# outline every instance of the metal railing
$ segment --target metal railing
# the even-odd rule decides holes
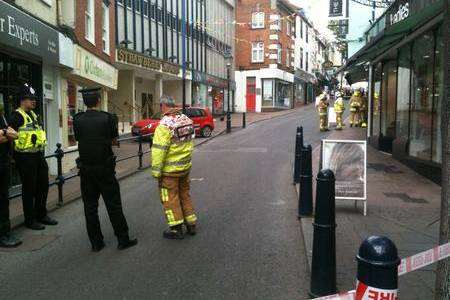
[[[63,193],[63,187],[66,181],[74,178],[79,176],[79,172],[75,172],[70,174],[63,174],[62,165],[63,159],[65,155],[73,153],[78,152],[78,149],[68,150],[70,151],[64,151],[61,144],[57,142],[56,146],[57,148],[53,154],[47,155],[46,154],[45,159],[56,158],[57,162],[57,175],[55,179],[49,183],[49,188],[57,184],[58,191],[58,200],[57,204],[60,208],[64,204]],[[138,149],[137,154],[122,157],[116,160],[116,164],[117,163],[137,157],[138,157],[138,170],[143,170],[143,158],[144,154],[150,153],[150,150],[143,151],[143,142],[144,138],[152,136],[154,134],[148,134],[144,135],[140,134],[137,136],[127,137],[118,139],[117,142],[118,142],[117,146],[120,147],[120,143],[128,141],[137,140],[138,142]],[[18,192],[9,196],[9,199],[13,199],[22,196],[22,192]]]

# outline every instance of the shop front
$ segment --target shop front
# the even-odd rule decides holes
[[[207,108],[216,116],[220,116],[224,115],[228,108],[228,80],[196,71],[192,71],[192,105],[203,108]],[[230,111],[233,111],[234,104],[233,90],[234,82],[230,82],[230,89],[232,90],[230,94]]]
[[[370,124],[368,133],[371,144],[383,151],[390,153],[396,158],[435,182],[439,182],[442,159],[441,118],[443,98],[443,37],[442,30],[443,1],[430,1],[429,5],[419,13],[411,4],[408,13],[403,20],[387,25],[386,33],[394,29],[410,33],[394,46],[389,48],[384,54],[370,63]],[[396,18],[391,18],[398,6],[394,5],[386,14],[386,18],[395,22]],[[414,30],[406,25],[415,24]],[[405,5],[405,0],[398,4]]]
[[[304,104],[311,103],[313,98],[312,92],[313,86],[316,80],[315,76],[300,69],[297,69],[295,73],[294,82],[295,85],[294,90],[294,100],[295,98],[294,105],[295,107]]]
[[[262,79],[262,111],[268,111],[276,109],[288,109],[293,107],[294,103],[294,88],[293,83],[285,81],[278,79],[267,78]]]

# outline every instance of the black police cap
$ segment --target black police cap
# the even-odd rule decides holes
[[[37,100],[36,90],[29,84],[27,82],[19,87],[18,94],[19,100],[21,101],[26,99],[30,99]]]

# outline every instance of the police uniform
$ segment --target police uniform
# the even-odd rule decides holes
[[[0,247],[15,247],[19,246],[22,242],[10,235],[11,228],[10,224],[9,207],[9,196],[10,172],[10,154],[11,144],[8,140],[6,141],[0,142]],[[0,130],[2,131],[2,135],[5,139],[7,135],[6,131],[8,127],[8,123],[2,112],[0,112]]]
[[[163,117],[155,131],[153,141],[151,158],[152,164],[152,176],[158,179],[159,183],[160,193],[161,200],[169,228],[163,234],[164,238],[175,239],[182,239],[184,235],[183,232],[183,224],[186,226],[188,234],[193,235],[196,233],[196,224],[197,218],[195,213],[190,195],[190,184],[189,175],[192,164],[191,160],[194,147],[193,142],[194,129],[192,120],[175,109],[167,114]]]
[[[22,196],[25,225],[29,228],[35,230],[41,230],[46,228],[41,224],[50,225],[55,225],[58,223],[53,219],[48,217],[46,208],[49,184],[48,173],[48,166],[44,155],[44,151],[47,143],[46,138],[46,134],[43,129],[42,124],[38,116],[32,109],[26,108],[22,108],[22,101],[30,100],[37,101],[35,90],[29,84],[24,84],[21,88],[19,92],[20,107],[13,112],[11,117],[10,124],[13,129],[17,131],[18,137],[14,142],[14,157],[21,181],[22,185]]]
[[[76,162],[80,172],[80,182],[86,220],[86,227],[93,251],[100,251],[104,246],[103,238],[98,213],[98,204],[99,196],[102,195],[111,222],[116,236],[118,240],[118,248],[123,249],[135,245],[138,240],[130,240],[127,222],[123,213],[120,192],[120,187],[115,175],[115,158],[112,148],[112,143],[118,136],[118,119],[113,115],[106,112],[88,108],[87,112],[81,112],[75,115],[73,123],[75,138],[78,142],[79,157]],[[81,91],[85,102],[90,99],[100,99],[100,89],[86,89]]]

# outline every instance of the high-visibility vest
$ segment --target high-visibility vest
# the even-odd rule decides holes
[[[47,143],[46,137],[46,133],[38,123],[38,118],[36,114],[32,111],[30,111],[31,116],[19,107],[16,111],[22,115],[24,121],[22,126],[18,128],[18,138],[14,142],[15,151],[20,152],[34,153],[35,152],[43,151]]]
[[[194,147],[193,141],[190,137],[184,140],[178,141],[174,141],[174,131],[167,126],[160,123],[156,129],[154,134],[151,154],[152,164],[152,175],[155,177],[176,175],[176,173],[181,173],[189,171],[192,166],[192,155]],[[190,129],[187,129],[194,134],[194,128],[192,124]]]

